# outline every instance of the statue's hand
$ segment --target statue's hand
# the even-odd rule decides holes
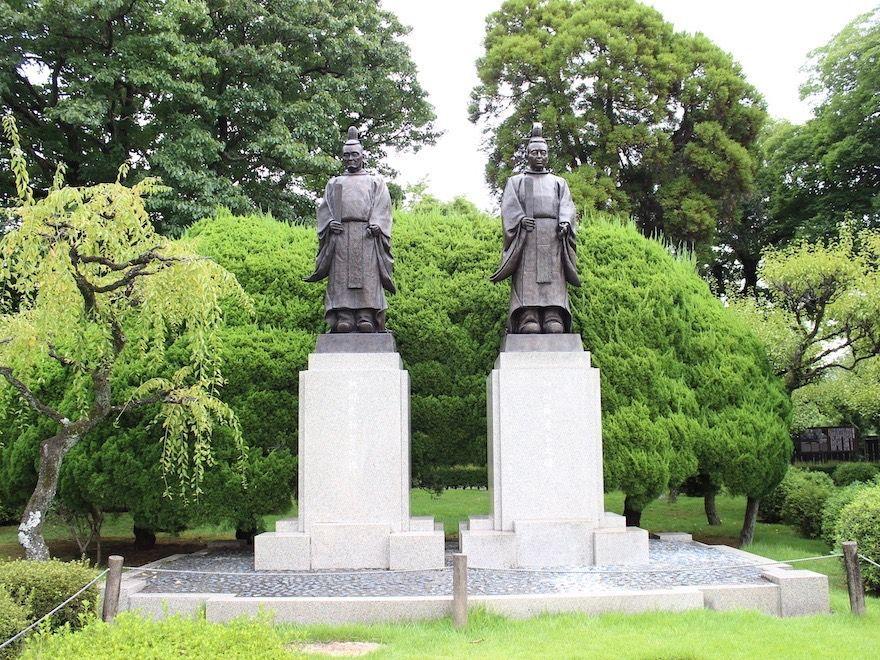
[[[535,219],[527,216],[521,219],[521,225],[525,230],[530,232],[535,229]]]
[[[343,224],[338,221],[331,221],[329,225],[330,231],[334,233],[338,234],[343,232]]]
[[[571,226],[569,222],[560,222],[558,230],[560,235],[562,236],[571,235]]]
[[[367,229],[370,234],[374,237],[378,236],[381,230],[379,226],[375,224],[368,224]]]

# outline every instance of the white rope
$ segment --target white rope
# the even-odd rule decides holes
[[[22,637],[45,620],[57,612],[101,579],[110,569],[106,569],[98,575],[78,591],[42,617],[12,637],[0,644],[0,650],[13,643]]]
[[[873,560],[866,556],[859,554],[858,557],[867,562],[878,568],[880,568],[880,563],[877,562]]]
[[[679,568],[632,570],[604,570],[552,568],[485,568],[469,567],[469,570],[480,571],[488,571],[548,573],[603,574],[682,573],[706,570],[737,569],[756,568],[764,566],[773,566],[841,557],[840,553],[781,561],[770,560],[765,562],[730,564],[706,563]],[[250,577],[293,577],[304,576],[313,577],[336,576],[352,576],[378,574],[417,573],[439,572],[450,570],[446,567],[439,569],[369,570],[341,572],[310,572],[294,571],[272,572],[236,572],[172,569],[141,567],[123,567],[124,570],[147,573],[151,572],[158,573]]]

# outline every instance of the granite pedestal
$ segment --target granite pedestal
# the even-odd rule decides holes
[[[648,561],[648,533],[644,530],[626,526],[624,517],[604,511],[599,370],[590,366],[590,354],[584,351],[579,334],[513,335],[506,336],[494,369],[487,379],[488,463],[491,515],[472,517],[460,526],[460,551],[467,554],[470,567],[496,568],[580,566],[644,562]]]
[[[362,568],[418,569],[442,568],[444,564],[444,536],[441,524],[436,527],[432,518],[411,518],[409,510],[410,480],[410,379],[389,333],[321,335],[315,352],[309,356],[308,369],[299,373],[299,518],[277,522],[276,531],[255,537],[255,570],[357,569]]]

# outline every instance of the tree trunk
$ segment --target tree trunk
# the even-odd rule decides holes
[[[750,294],[757,298],[758,270],[758,265],[761,257],[749,257],[739,256],[743,271],[743,288],[741,294],[746,295]]]
[[[67,428],[43,442],[40,447],[40,457],[37,484],[24,510],[19,527],[18,539],[25,552],[26,558],[30,560],[47,560],[51,557],[45,541],[42,532],[47,513],[56,493],[61,464],[65,454],[79,441],[79,436],[71,433]]]
[[[717,526],[723,524],[717,512],[716,505],[716,493],[712,490],[707,490],[704,495],[704,508],[709,526]]]
[[[740,547],[749,546],[753,541],[756,522],[760,499],[749,496],[747,499],[747,504],[742,529],[740,535]]]
[[[624,508],[624,515],[626,519],[626,525],[629,527],[638,527],[640,524],[641,510],[635,509],[633,500],[628,495],[625,499]]]
[[[153,530],[141,527],[136,524],[133,527],[133,531],[135,539],[134,544],[135,548],[141,550],[150,549],[154,547],[156,543],[156,536]]]
[[[668,504],[674,504],[677,502],[679,491],[677,488],[671,488],[668,492],[667,499]]]

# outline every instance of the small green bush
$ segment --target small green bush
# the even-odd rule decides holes
[[[97,620],[76,633],[65,631],[50,635],[39,634],[28,640],[21,660],[43,660],[49,658],[102,658],[124,660],[143,658],[221,658],[226,657],[288,660],[294,656],[285,646],[304,638],[304,633],[285,631],[283,636],[265,620],[238,619],[227,624],[219,624],[200,619],[188,619],[173,617],[160,621],[147,620],[124,611],[110,625]]]
[[[840,517],[840,513],[845,506],[849,504],[860,491],[868,487],[868,485],[860,482],[856,482],[842,488],[838,489],[827,499],[822,512],[822,538],[829,546],[833,548],[837,541],[837,536]]]
[[[837,486],[845,486],[857,482],[869,482],[875,478],[880,471],[874,464],[863,462],[854,462],[852,463],[843,463],[837,466],[832,475],[832,479]]]
[[[827,500],[835,489],[832,479],[822,472],[798,472],[792,480],[785,493],[785,497],[781,510],[782,520],[788,524],[798,527],[802,534],[809,538],[816,538],[822,533],[822,519],[823,508]]]
[[[871,559],[876,562],[880,562],[880,485],[871,485],[860,490],[854,497],[841,511],[837,531],[837,543],[851,540],[856,541],[859,553]],[[880,593],[880,569],[864,561],[862,565],[862,572],[867,586],[873,593]]]
[[[6,589],[0,587],[0,644],[10,638],[28,625],[27,615],[25,609],[17,603],[13,599]],[[17,652],[17,644],[6,648],[0,651],[0,660],[13,657]]]
[[[0,588],[6,588],[14,601],[24,609],[28,618],[32,621],[40,618],[66,599],[71,596],[98,574],[84,562],[38,561],[17,560],[0,563]],[[93,585],[51,618],[51,628],[57,628],[69,623],[73,629],[79,628],[84,618],[95,611],[98,598],[98,586]]]

